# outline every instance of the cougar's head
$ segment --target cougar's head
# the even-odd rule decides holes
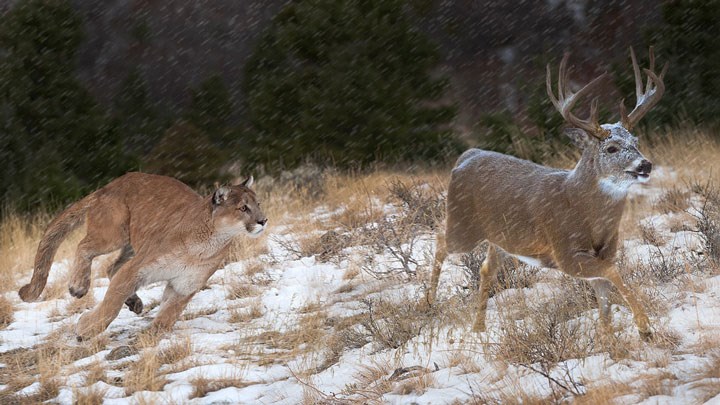
[[[250,237],[257,237],[264,231],[267,221],[267,219],[261,208],[254,191],[250,188],[253,182],[253,177],[251,176],[243,182],[237,185],[221,187],[214,192],[212,197],[213,213],[213,221],[216,229],[229,232],[236,233],[240,232],[244,229]]]

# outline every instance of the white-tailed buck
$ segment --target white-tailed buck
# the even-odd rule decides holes
[[[624,208],[628,189],[632,184],[648,180],[653,165],[637,150],[637,138],[630,132],[635,125],[662,97],[664,90],[663,78],[667,68],[667,63],[659,75],[655,74],[653,48],[649,52],[650,69],[643,69],[648,78],[645,87],[632,47],[630,53],[635,77],[637,102],[635,107],[628,115],[623,100],[620,104],[621,122],[599,125],[597,99],[592,100],[589,118],[581,120],[571,112],[577,101],[599,83],[607,74],[601,75],[573,94],[569,87],[567,63],[569,55],[565,54],[560,64],[556,98],[552,89],[550,66],[547,66],[547,91],[550,99],[562,116],[573,128],[566,130],[567,135],[582,149],[582,155],[574,169],[568,171],[543,166],[503,154],[472,148],[460,156],[452,173],[447,196],[447,220],[444,245],[440,234],[427,300],[431,304],[435,299],[440,271],[447,254],[472,252],[485,240],[490,243],[481,271],[478,313],[474,325],[476,331],[485,331],[485,315],[490,288],[496,279],[498,260],[497,247],[524,262],[544,267],[559,269],[569,275],[588,280],[595,290],[600,308],[600,319],[607,327],[610,323],[610,306],[607,297],[611,284],[615,286],[631,309],[641,336],[647,339],[651,334],[648,317],[632,291],[625,285],[615,266],[619,224]]]

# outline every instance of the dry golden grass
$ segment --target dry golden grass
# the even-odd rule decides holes
[[[230,314],[227,322],[234,323],[245,323],[258,318],[262,317],[264,315],[262,301],[259,299],[254,299],[249,306],[245,307],[236,307],[229,310]]]
[[[105,391],[97,389],[86,390],[82,390],[75,389],[73,393],[74,399],[74,405],[101,405],[104,401]]]
[[[159,371],[162,364],[157,352],[152,349],[147,349],[142,353],[137,361],[133,362],[125,374],[123,385],[127,395],[131,395],[136,392],[141,391],[161,391],[166,383],[165,375]]]
[[[0,296],[0,329],[4,328],[9,325],[13,321],[14,317],[14,308],[12,304],[8,299],[1,295]]]
[[[209,393],[230,387],[243,388],[248,386],[251,384],[239,378],[207,379],[203,377],[197,377],[190,381],[193,387],[193,392],[190,397],[190,399],[204,397]]]
[[[577,405],[586,405],[609,404],[613,403],[616,398],[633,393],[635,389],[628,384],[618,383],[612,383],[603,385],[590,387],[584,395],[574,397],[574,403]]]
[[[383,170],[362,174],[322,173],[322,183],[305,186],[288,183],[258,181],[257,191],[271,225],[266,235],[273,235],[273,225],[290,225],[290,232],[307,235],[298,242],[303,255],[321,254],[325,247],[321,238],[327,230],[351,230],[383,219],[383,205],[394,201],[390,185],[395,181],[417,184],[425,183],[438,194],[446,189],[450,171],[444,170],[397,171]],[[436,312],[429,314],[414,307],[375,302],[371,320],[367,313],[343,319],[329,319],[321,306],[309,306],[302,311],[298,325],[285,332],[270,331],[241,342],[239,352],[254,350],[264,364],[281,363],[315,352],[323,352],[324,363],[298,374],[304,378],[337,362],[345,350],[374,341],[380,347],[401,348],[432,320],[443,325],[466,325],[472,322],[467,299],[453,297],[438,303]],[[689,184],[716,176],[720,167],[720,144],[707,134],[676,130],[671,136],[660,135],[641,141],[641,150],[659,167],[670,167],[677,176],[654,177],[652,182],[666,190],[654,206],[643,196],[630,199],[622,223],[621,238],[636,237],[660,243],[658,232],[638,226],[638,220],[652,212],[677,213],[687,209],[689,202]],[[632,357],[639,343],[611,336],[588,343],[569,340],[574,330],[561,330],[555,337],[541,336],[534,327],[549,322],[560,324],[595,306],[594,302],[577,302],[580,294],[574,300],[543,302],[544,311],[508,306],[501,315],[509,320],[502,324],[507,350],[494,356],[504,361],[525,362],[532,360],[528,354],[537,347],[549,353],[548,363],[599,352],[609,352],[613,359]],[[52,398],[62,381],[65,365],[101,350],[108,341],[97,340],[74,348],[62,348],[59,344],[48,343],[35,348],[0,355],[0,362],[8,365],[0,377],[0,383],[9,386],[4,392],[17,391],[38,380],[43,388],[37,396],[14,400],[30,402]],[[37,244],[52,215],[43,212],[29,217],[6,212],[0,227],[0,292],[16,289],[19,278],[30,274]],[[263,308],[258,296],[268,264],[258,257],[269,253],[266,236],[259,239],[240,237],[234,243],[227,261],[245,260],[245,275],[253,284],[240,279],[229,282],[228,299],[253,298],[247,307],[230,309],[229,322],[242,323],[262,317]],[[123,383],[128,393],[144,390],[161,390],[166,381],[159,371],[162,364],[181,364],[193,351],[189,338],[175,343],[161,351],[154,349],[162,336],[140,334],[134,344],[142,354],[124,375]],[[395,366],[374,364],[360,371],[348,391],[369,403],[378,402],[386,392],[420,393],[435,383],[431,373],[426,373],[399,381],[390,379]],[[630,386],[612,385],[591,388],[587,394],[574,398],[579,403],[605,403],[632,390]],[[663,315],[668,308],[662,305],[662,297],[647,296],[640,287],[648,287],[648,280],[628,280],[652,315]],[[245,386],[241,378],[217,380],[198,379],[193,381],[196,397],[229,386]],[[448,359],[448,364],[467,374],[477,372],[479,366],[472,358],[478,354],[456,351]],[[513,402],[540,403],[546,400],[529,396],[520,388],[500,398],[478,397],[477,403]],[[664,375],[646,379],[641,394],[647,396],[665,392],[673,376]],[[660,327],[652,346],[672,353],[680,342],[679,337]],[[336,294],[352,292],[360,283],[361,267],[355,263],[342,276],[348,282],[336,290]],[[77,244],[85,233],[81,228],[62,244],[55,260],[71,259]],[[571,167],[576,163],[577,151],[570,149],[550,158],[554,167]],[[12,319],[13,309],[10,301],[0,296],[0,328]],[[107,379],[106,373],[98,363],[88,368],[87,385]],[[49,286],[43,297],[67,297],[66,282],[57,282]],[[95,304],[90,293],[87,298],[73,301],[67,309],[71,315]],[[98,403],[103,393],[87,392],[76,395],[78,403]],[[308,215],[318,209],[328,214],[315,221],[307,221]],[[556,305],[558,320],[548,319],[547,305]],[[211,314],[215,308],[184,315],[184,319]],[[720,377],[718,363],[709,366],[708,376]],[[654,366],[661,367],[669,361],[668,356],[655,359]],[[702,352],[712,351],[715,343],[709,338]],[[529,328],[513,323],[516,319],[524,319]],[[592,336],[598,332],[582,330],[583,335]],[[66,337],[47,339],[61,342]],[[271,350],[271,355],[257,350]]]

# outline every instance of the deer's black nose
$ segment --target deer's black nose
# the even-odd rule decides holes
[[[266,217],[265,219],[263,219],[257,222],[259,224],[264,227],[267,222],[268,221]]]
[[[651,173],[652,169],[652,164],[649,160],[643,159],[638,167],[638,173],[644,174],[648,174]]]

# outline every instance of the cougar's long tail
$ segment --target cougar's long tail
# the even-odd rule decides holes
[[[72,231],[82,224],[85,220],[85,214],[95,199],[94,192],[84,198],[72,204],[55,218],[50,224],[44,234],[39,244],[34,263],[34,271],[30,283],[22,287],[19,291],[19,295],[22,300],[28,302],[37,300],[45,287],[54,256],[60,244],[67,236]]]

